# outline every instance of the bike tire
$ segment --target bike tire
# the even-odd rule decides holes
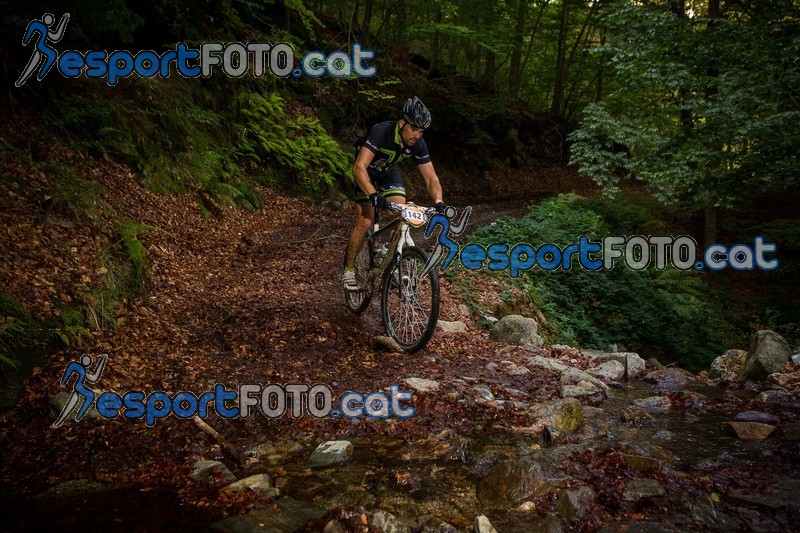
[[[409,246],[404,248],[402,255],[394,260],[384,273],[382,282],[381,301],[382,318],[387,334],[393,338],[404,351],[411,353],[418,351],[427,344],[434,332],[438,318],[440,303],[440,289],[438,277],[435,269],[431,269],[424,277],[420,277],[428,259],[427,254],[418,247]],[[400,272],[401,288],[398,284],[395,272],[399,268]]]
[[[372,264],[373,251],[371,240],[365,237],[355,259],[355,263],[356,279],[360,287],[364,288],[363,292],[348,291],[343,289],[345,303],[349,310],[356,314],[360,314],[368,307],[372,297],[368,283],[369,275]]]

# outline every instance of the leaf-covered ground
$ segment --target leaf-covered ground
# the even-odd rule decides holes
[[[144,226],[138,238],[148,250],[149,278],[145,294],[113,310],[114,329],[101,313],[88,317],[84,346],[60,349],[29,377],[18,405],[0,414],[0,515],[5,523],[26,526],[50,522],[67,527],[121,528],[132,523],[145,530],[200,525],[229,514],[271,504],[251,497],[223,497],[190,481],[191,465],[197,460],[220,459],[236,468],[236,462],[219,442],[190,421],[169,417],[149,428],[139,420],[86,420],[54,428],[49,399],[65,389],[59,385],[67,364],[85,354],[109,354],[108,363],[96,390],[204,393],[220,383],[232,390],[242,384],[326,383],[337,395],[349,390],[379,391],[410,376],[445,381],[467,375],[497,391],[498,387],[523,391],[531,402],[558,397],[558,374],[539,369],[498,382],[486,363],[508,360],[520,365],[527,362],[530,352],[497,344],[459,309],[459,287],[443,277],[441,320],[465,320],[471,328],[467,333],[447,334],[438,331],[426,348],[417,354],[391,353],[377,346],[374,338],[383,333],[377,301],[361,316],[352,315],[343,304],[339,280],[345,241],[354,218],[353,212],[328,210],[265,189],[265,209],[256,213],[224,207],[205,219],[193,190],[178,196],[160,196],[142,189],[128,169],[107,161],[98,165],[57,144],[47,156],[50,166],[32,165],[22,129],[4,132],[0,244],[0,284],[38,317],[58,312],[66,304],[83,303],[102,311],[96,297],[106,273],[98,258],[120,239],[116,220],[131,220]],[[518,428],[529,423],[521,411],[489,402],[463,403],[454,395],[415,394],[413,419],[388,423],[352,423],[349,419],[265,419],[259,415],[229,421],[212,414],[206,421],[236,448],[243,451],[268,443],[300,442],[309,450],[324,439],[385,435],[411,442],[449,429],[459,434],[475,434],[487,428]],[[575,458],[568,473],[593,485],[614,486],[631,473],[621,467],[617,452],[589,451]],[[97,481],[111,489],[85,502],[42,507],[30,498],[73,478]],[[638,519],[643,509],[623,503],[614,488],[583,525],[590,530],[611,519]],[[57,190],[62,165],[77,169],[82,180],[101,187],[96,204]],[[499,302],[502,289],[485,277],[473,276],[480,303]],[[584,367],[579,354],[545,348],[544,353]],[[686,490],[703,486],[696,476],[671,481]],[[649,519],[667,518],[667,509],[649,512]],[[491,218],[476,208],[476,221]]]

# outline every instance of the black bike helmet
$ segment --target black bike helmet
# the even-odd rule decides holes
[[[430,126],[432,119],[429,111],[420,99],[415,96],[408,99],[403,108],[403,118],[414,127],[426,129]]]

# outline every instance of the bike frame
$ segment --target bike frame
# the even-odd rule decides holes
[[[405,246],[413,246],[414,243],[410,236],[409,224],[400,216],[381,227],[379,223],[379,210],[375,207],[372,232],[367,238],[374,243],[379,235],[385,234],[393,229],[397,228],[388,245],[388,249],[386,254],[379,265],[373,265],[370,271],[369,286],[370,284],[370,293],[374,293],[377,286],[377,282],[381,279],[381,275],[390,265],[393,260],[401,254]],[[374,250],[372,254],[374,260]]]

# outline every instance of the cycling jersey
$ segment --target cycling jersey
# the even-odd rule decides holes
[[[401,195],[405,196],[404,184],[397,165],[404,160],[412,157],[417,164],[421,165],[431,161],[426,142],[421,138],[411,147],[402,147],[398,121],[387,121],[374,125],[365,140],[356,146],[356,155],[362,146],[374,153],[373,158],[366,170],[373,184],[383,196]],[[365,201],[369,197],[356,185],[356,201]]]

